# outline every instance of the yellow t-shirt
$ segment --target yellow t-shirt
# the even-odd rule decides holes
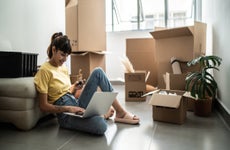
[[[57,67],[52,66],[49,62],[45,62],[40,68],[38,72],[37,72],[35,76],[34,81],[36,88],[39,93],[48,94],[48,102],[52,104],[53,103],[59,98],[68,92],[69,92],[71,85],[67,67],[64,65]]]

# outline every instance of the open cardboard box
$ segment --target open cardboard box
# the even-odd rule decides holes
[[[145,101],[146,99],[146,97],[142,97],[146,92],[146,81],[148,77],[148,73],[145,71],[136,71],[133,73],[125,73],[125,101]]]
[[[180,90],[185,91],[186,81],[185,82],[186,77],[190,71],[191,72],[196,71],[200,69],[199,67],[200,67],[199,65],[195,65],[190,67],[187,66],[187,62],[180,62],[180,68],[182,73],[180,74],[175,74],[167,72],[166,73],[164,76],[165,83],[167,91],[168,90]],[[187,99],[188,103],[187,108],[187,110],[192,111],[194,110],[194,99],[188,98]]]
[[[180,68],[182,73],[180,74],[175,74],[168,72],[165,73],[164,78],[165,83],[166,87],[166,89],[171,90],[185,90],[185,86],[186,84],[185,79],[188,73],[191,72],[196,71],[200,69],[199,67],[201,66],[197,65],[192,66],[188,67],[187,65],[187,62],[180,62]]]
[[[173,90],[168,90],[160,89],[162,90],[157,90],[151,93],[152,94],[149,104],[152,105],[152,114],[153,120],[158,121],[167,122],[171,123],[182,124],[184,123],[186,119],[187,103],[185,96],[184,97],[185,91]],[[167,92],[167,95],[161,94],[162,91]]]
[[[205,54],[206,46],[206,24],[204,23],[199,22],[195,22],[193,26],[180,27],[176,28],[157,30],[150,33],[155,40],[155,50],[157,74],[157,81],[158,85],[157,86],[164,89],[165,85],[163,75],[167,72],[171,73],[171,66],[170,61],[172,57],[176,57],[178,59],[182,61],[189,61],[196,57],[202,55],[200,54]]]

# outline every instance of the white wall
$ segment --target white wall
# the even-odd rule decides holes
[[[210,49],[211,47],[214,54],[219,56],[223,59],[221,67],[219,72],[215,72],[215,76],[217,80],[219,86],[220,96],[220,103],[224,106],[230,115],[230,91],[229,93],[230,87],[230,49],[229,51],[230,43],[229,39],[230,31],[230,1],[228,0],[203,0],[202,3],[203,7],[201,8],[203,9],[202,14],[202,21],[207,23],[211,29],[210,29],[208,34],[212,36],[208,37],[209,41],[208,42],[208,46]]]
[[[51,35],[55,32],[61,32],[65,33],[65,0],[1,0],[0,3],[0,50],[9,51],[19,51],[26,52],[39,53],[38,58],[38,64],[43,63],[47,59],[46,50],[49,44]]]

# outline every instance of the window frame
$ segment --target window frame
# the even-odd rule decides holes
[[[144,20],[144,11],[142,5],[142,0],[136,0],[137,11],[136,22],[135,19],[130,21],[132,23],[136,23],[136,27],[135,29],[131,29],[117,30],[115,28],[116,25],[115,21],[116,19],[118,25],[121,17],[118,16],[120,16],[118,8],[116,2],[117,4],[116,0],[111,0],[111,22],[110,20],[111,24],[110,25],[106,24],[106,26],[110,26],[110,30],[107,32],[111,32],[130,31],[150,30],[151,29],[141,29],[141,24]],[[192,0],[191,9],[191,15],[190,19],[194,22],[196,19],[197,21],[201,20],[201,4],[202,4],[201,0]],[[173,18],[171,18],[169,17],[168,2],[170,0],[164,0],[164,18],[163,22],[164,26],[161,27],[169,27],[169,20]],[[182,19],[189,19],[185,17],[186,18],[179,18]],[[188,25],[185,22],[184,26]],[[176,26],[170,26],[173,27],[178,27]],[[166,14],[168,15],[165,15]],[[153,27],[154,29],[154,26]]]

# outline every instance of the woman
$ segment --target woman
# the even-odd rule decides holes
[[[51,38],[51,42],[47,50],[49,60],[42,65],[39,70],[36,74],[34,80],[35,85],[38,92],[40,109],[45,112],[56,113],[60,127],[77,130],[100,135],[104,134],[107,128],[106,119],[113,115],[113,110],[110,110],[105,116],[105,118],[101,116],[96,116],[85,119],[80,118],[64,114],[63,112],[83,113],[89,102],[93,94],[99,86],[102,91],[113,91],[111,84],[102,69],[96,67],[86,82],[81,94],[79,98],[75,98],[71,92],[75,90],[80,88],[76,85],[71,85],[68,71],[65,65],[63,65],[72,50],[71,48],[70,41],[66,35],[63,35],[61,32],[53,34]],[[127,123],[132,124],[138,124],[140,120],[135,116],[128,112],[122,107],[117,99],[115,99],[112,105],[116,113],[115,122]]]

